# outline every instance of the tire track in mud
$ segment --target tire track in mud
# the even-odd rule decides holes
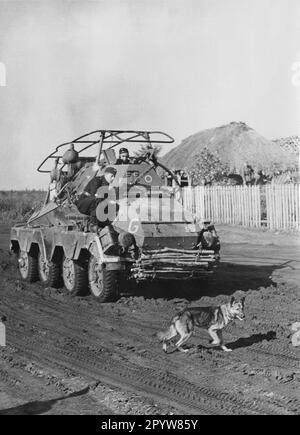
[[[68,313],[70,317],[68,319],[70,327],[65,331],[69,334],[71,333],[76,338],[75,331],[81,335],[83,326],[78,326],[78,321],[73,320],[75,310],[79,312],[75,314],[84,315],[84,307],[73,306],[60,303],[62,311],[57,310],[57,303],[54,299],[53,301],[47,300],[43,294],[39,295],[28,293],[24,295],[23,303],[28,302],[35,304],[38,302],[36,298],[41,296],[43,305],[30,307],[36,311],[37,321],[40,320],[40,314],[46,313],[49,316],[55,314],[55,317],[64,321],[66,318],[65,314]],[[251,352],[255,354],[259,353],[267,357],[267,362],[283,368],[294,368],[299,366],[299,358],[296,352],[291,350],[287,346],[280,342],[274,342],[274,339],[267,342],[254,343],[246,348]],[[137,341],[143,342],[147,341],[147,337],[142,340],[139,328],[143,328],[145,330],[149,330],[149,337],[157,330],[145,324],[141,325],[140,321],[134,319],[126,318],[126,330],[130,329],[130,338],[134,336]],[[113,312],[106,316],[105,321],[101,325],[101,330],[111,331],[111,327],[118,322],[124,323],[117,314]],[[95,328],[95,322],[85,318],[85,327]],[[11,310],[9,305],[5,305],[11,316],[15,316],[15,311]],[[19,320],[22,316],[23,320],[28,320],[26,316],[24,317],[22,311],[18,313]],[[98,340],[99,336],[94,334],[93,330],[88,333]],[[200,331],[199,338],[206,340]],[[87,309],[93,309],[93,306],[88,306]],[[102,316],[99,320],[104,320]],[[230,353],[230,358],[234,355]],[[19,303],[20,299],[16,298]],[[228,332],[233,329],[231,327]],[[3,305],[6,303],[3,300]],[[31,315],[33,314],[31,309]],[[148,340],[150,342],[153,340]]]
[[[82,333],[82,328],[75,325],[70,325],[70,329],[62,326],[59,331],[53,329],[47,326],[43,325],[42,330],[42,336],[45,331],[48,337],[55,333],[58,340],[62,344],[72,341],[79,344],[84,341],[85,345],[95,349],[99,348],[98,344],[102,337],[91,331],[86,331],[84,337],[79,338]],[[294,369],[299,367],[299,359],[293,355],[289,356],[281,355],[260,349],[254,348],[248,348],[248,351],[255,355],[260,354],[264,356],[264,363],[267,365],[285,369]],[[212,348],[203,348],[204,352],[213,352],[210,356],[212,361],[217,361],[219,366],[227,367],[228,363],[241,362],[241,355],[235,352],[229,354],[225,354]],[[101,342],[101,348],[109,352],[114,344],[114,352],[122,357],[125,350],[127,355],[134,355],[140,358],[142,357],[137,346],[117,344],[114,341],[110,343]],[[154,366],[159,369],[166,368],[166,361],[167,355],[162,352],[159,356],[157,352],[152,352],[149,350],[147,354],[149,362],[143,358],[143,364]],[[27,324],[31,334],[37,331],[37,324],[32,318],[29,322],[27,317],[19,313],[15,318],[15,325],[17,328],[21,320]],[[179,361],[171,357],[167,359],[167,369],[176,371],[180,370]],[[196,350],[196,353],[192,351],[186,356],[189,363],[196,359],[198,355],[201,355],[201,351]],[[134,338],[131,333],[130,339],[140,340],[141,336],[137,334]],[[145,348],[145,342],[139,342],[143,345],[142,353]],[[104,328],[109,332],[110,328]],[[147,347],[152,343],[148,342]],[[205,377],[204,378],[205,383],[207,383]],[[101,332],[103,333],[103,327]]]
[[[175,306],[166,300],[156,305],[147,299],[120,302],[113,307],[94,304],[88,299],[72,299],[68,295],[45,291],[39,284],[31,286],[21,283],[26,290],[8,293],[16,278],[10,276],[7,281],[8,288],[1,292],[5,299],[3,306],[9,311],[9,322],[15,329],[8,332],[8,338],[27,359],[33,358],[52,368],[58,367],[75,371],[93,381],[103,379],[108,383],[122,388],[138,390],[169,404],[173,397],[174,406],[187,413],[216,414],[253,414],[262,413],[269,414],[293,412],[286,403],[282,406],[278,401],[271,403],[263,399],[253,400],[239,393],[246,385],[242,377],[233,378],[226,367],[246,363],[260,367],[269,366],[288,368],[298,366],[299,360],[296,353],[291,350],[283,340],[248,343],[245,350],[239,344],[235,351],[230,354],[224,354],[205,346],[201,352],[195,346],[196,352],[190,352],[186,357],[178,353],[173,357],[164,355],[159,344],[155,344],[151,335],[161,328],[162,322],[167,321],[167,314],[174,310]],[[258,262],[251,247],[243,257],[242,262]],[[221,374],[226,377],[226,373],[233,382],[233,389],[226,388],[227,383],[218,385]],[[233,341],[249,331],[233,328],[229,335]],[[209,366],[218,366],[218,376],[213,383],[213,376],[206,377],[203,373],[209,373]],[[267,318],[265,325],[258,326],[269,327],[272,319]],[[260,307],[253,299],[253,308],[259,311]],[[235,260],[240,264],[242,251]],[[287,314],[291,312],[287,305],[283,304]],[[274,264],[273,258],[269,258],[267,264]],[[294,399],[287,394],[286,401]],[[281,261],[277,258],[276,262],[279,268]],[[201,343],[205,334],[199,336]],[[287,254],[282,255],[291,256],[288,248]],[[146,353],[138,352],[146,348]],[[229,256],[235,256],[229,251]],[[252,380],[251,388],[255,385]],[[238,388],[237,394],[234,388]]]
[[[274,413],[275,406],[266,407],[258,401],[256,403],[251,400],[244,400],[232,394],[222,392],[209,387],[203,387],[197,386],[169,372],[164,372],[135,365],[125,360],[120,361],[103,350],[97,351],[88,347],[78,347],[78,343],[71,343],[62,349],[55,347],[55,343],[38,342],[30,337],[20,337],[10,334],[9,339],[21,350],[37,360],[78,371],[81,374],[95,380],[101,379],[111,383],[117,382],[117,386],[133,388],[160,399],[167,399],[168,405],[170,403],[188,413],[192,412],[210,414],[265,414]],[[24,347],[28,349],[26,353]]]
[[[162,380],[151,387],[149,394],[155,397],[162,397],[170,402],[169,397],[183,396],[186,389],[196,391],[201,403],[193,404],[200,413],[282,413],[282,407],[273,404],[262,405],[259,411],[253,408],[253,400],[249,402],[251,406],[237,395],[233,394],[233,399],[226,401],[221,398],[224,390],[212,387],[206,377],[186,378],[182,370],[183,358],[177,355],[166,362],[165,356],[160,356],[153,346],[153,333],[160,329],[162,321],[167,321],[166,313],[175,310],[168,302],[154,304],[151,299],[143,301],[134,298],[128,305],[126,300],[114,305],[100,305],[88,299],[73,299],[67,294],[44,290],[39,284],[31,286],[21,283],[21,288],[11,292],[9,286],[3,293],[4,299],[1,304],[8,310],[10,319],[15,319],[15,325],[18,330],[18,322],[23,321],[25,326],[24,333],[29,335],[29,350],[20,343],[17,347],[28,356],[32,350],[38,348],[35,358],[39,360],[39,348],[45,340],[49,347],[60,355],[63,347],[68,348],[71,354],[56,361],[51,352],[46,356],[47,348],[43,352],[44,361],[53,365],[65,367],[71,359],[70,369],[76,368],[77,349],[83,349],[78,371],[87,375],[91,370],[83,355],[88,354],[96,367],[99,362],[99,354],[106,358],[119,361],[117,375],[109,372],[110,367],[105,366],[105,370],[100,372],[96,370],[93,376],[94,381],[101,376],[106,378],[108,383],[116,382],[123,387],[129,388],[133,386],[143,392],[150,390],[140,378],[136,387],[131,377],[127,381],[123,372],[127,370],[143,372],[143,378],[151,376]],[[299,359],[281,342],[268,341],[264,343],[254,343],[246,349],[253,355],[261,355],[265,364],[287,367],[295,366]],[[245,363],[245,354],[237,352],[225,356],[218,352],[208,355],[209,348],[205,348],[204,355],[206,365],[217,360],[219,368],[233,362]],[[160,392],[165,390],[164,382],[170,383],[169,376],[175,376],[175,393],[168,390],[162,396]],[[176,401],[174,406],[180,406],[189,413],[194,400],[190,399],[188,406],[182,405]],[[192,367],[197,357],[197,353],[190,353],[187,362]],[[47,332],[47,337],[35,337],[38,327]],[[155,322],[151,321],[151,313],[158,313],[159,321]],[[139,347],[147,348],[147,355],[143,356],[139,355]],[[228,328],[233,339],[238,335],[234,328]],[[211,399],[206,391],[215,393],[215,398]],[[7,285],[12,287],[14,280],[9,278]],[[235,400],[240,404],[234,407],[229,404]],[[101,351],[98,343],[102,338],[106,342],[101,344]],[[152,376],[144,370],[152,369]],[[120,348],[116,341],[120,338]],[[199,392],[196,388],[203,388]]]
[[[137,333],[133,334],[132,329],[126,325],[126,330],[130,337],[131,343],[134,342],[134,346],[126,344],[122,336],[117,329],[118,337],[114,336],[110,329],[110,324],[105,326],[106,321],[101,323],[101,335],[99,335],[99,330],[95,332],[95,325],[88,323],[86,326],[86,332],[83,339],[85,344],[95,349],[95,343],[99,347],[98,343],[103,337],[104,330],[106,334],[104,338],[106,342],[101,343],[102,348],[108,350],[113,347],[115,353],[121,355],[125,354],[134,361],[145,366],[154,366],[159,370],[167,368],[169,370],[180,372],[180,361],[171,357],[167,358],[165,354],[152,351],[153,345],[150,340],[146,338],[141,341],[141,333]],[[260,343],[258,349],[256,344],[247,348],[247,351],[254,355],[260,354],[264,356],[264,362],[266,365],[290,369],[298,365],[299,361],[294,354],[287,355],[279,354],[277,350],[288,351],[281,346],[277,346],[276,353],[270,352],[269,343]],[[43,322],[42,331],[50,337],[54,332],[62,344],[71,340],[81,343],[79,339],[82,335],[83,325],[74,323],[73,318],[69,319],[70,321],[68,327],[60,324],[60,331],[54,330]],[[204,351],[212,362],[217,362],[219,367],[226,367],[227,363],[241,362],[241,355],[236,352],[224,356],[223,352],[213,351],[212,355],[207,354],[212,348],[204,348]],[[26,323],[31,325],[31,329],[34,331],[40,319],[40,312],[35,313],[32,309],[30,312],[31,318],[29,322],[27,316],[22,312],[9,314],[11,319],[15,317],[17,328],[21,319]],[[54,313],[49,310],[48,316],[55,314],[56,321],[64,318],[63,313],[58,310]],[[191,352],[187,360],[190,364],[197,359],[199,352]],[[139,350],[139,346],[142,346],[142,356]],[[207,384],[207,379],[203,379],[203,383]],[[143,351],[147,346],[146,356]],[[129,334],[128,329],[131,329]],[[197,376],[197,381],[200,381]]]
[[[79,372],[88,376],[93,375],[93,379],[106,378],[108,382],[116,381],[123,386],[130,387],[134,386],[143,392],[148,392],[153,395],[167,399],[176,397],[175,407],[183,406],[185,411],[191,412],[192,408],[195,412],[208,413],[267,413],[274,412],[274,407],[279,414],[280,412],[276,407],[272,406],[266,408],[240,399],[235,396],[207,387],[199,387],[169,372],[142,367],[127,361],[121,354],[113,356],[103,346],[99,351],[99,345],[95,350],[95,343],[90,339],[95,338],[98,342],[100,337],[94,336],[86,339],[85,345],[81,347],[80,340],[76,339],[77,328],[68,330],[64,327],[60,330],[50,329],[47,337],[34,336],[34,331],[36,324],[33,319],[29,321],[25,313],[10,313],[17,323],[22,319],[27,327],[28,331],[24,328],[24,335],[21,340],[18,333],[9,333],[8,337],[14,345],[29,356],[34,356],[38,361],[43,360],[49,363],[72,369],[76,367]],[[39,306],[37,314],[30,311],[30,315],[35,314],[37,320],[41,314],[42,307]],[[63,349],[57,346],[63,338]],[[54,359],[53,354],[59,356]],[[78,332],[82,332],[81,326]],[[120,358],[121,362],[115,359]]]

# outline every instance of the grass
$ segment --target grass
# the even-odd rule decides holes
[[[45,197],[46,192],[42,190],[27,190],[23,191],[0,191],[0,223],[13,223],[26,221],[37,207],[42,203]]]

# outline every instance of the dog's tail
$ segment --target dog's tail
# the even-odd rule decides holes
[[[176,336],[177,334],[177,328],[176,330],[174,319],[173,320],[169,328],[163,331],[159,331],[157,334],[158,339],[161,341],[167,341]]]

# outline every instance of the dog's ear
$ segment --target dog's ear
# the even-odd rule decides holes
[[[244,308],[245,305],[245,297],[242,297],[241,299],[241,303]]]
[[[230,305],[232,306],[233,305],[235,301],[235,297],[233,296],[230,301]]]

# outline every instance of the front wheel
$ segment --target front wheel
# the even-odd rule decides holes
[[[118,293],[118,272],[114,270],[107,270],[96,257],[92,256],[89,261],[88,272],[89,283],[91,294],[100,302],[111,302],[117,299]]]
[[[64,284],[69,293],[73,296],[82,296],[86,294],[88,285],[88,278],[87,271],[85,265],[78,260],[74,260],[64,257],[62,265],[62,275]]]

